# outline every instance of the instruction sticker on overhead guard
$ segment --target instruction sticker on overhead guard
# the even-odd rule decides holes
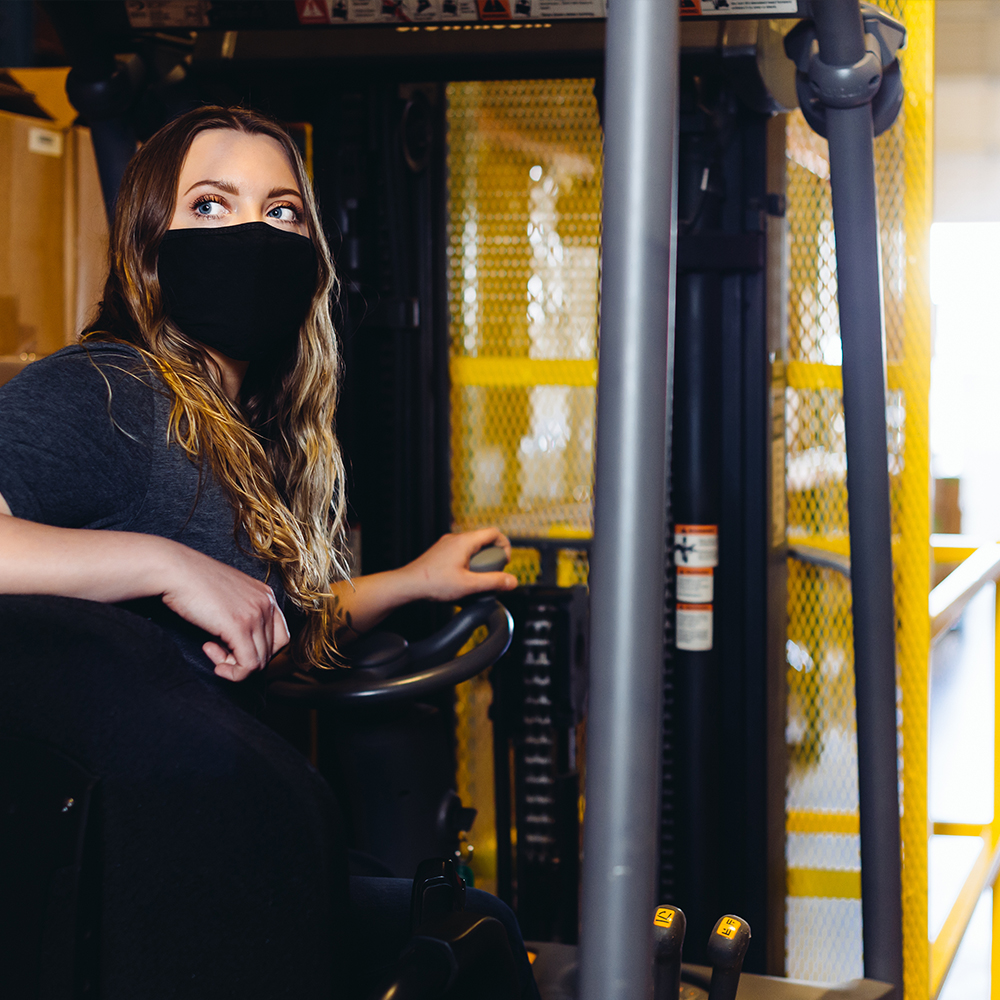
[[[403,24],[427,21],[477,21],[477,0],[296,0],[296,11],[300,24]]]
[[[607,13],[607,0],[478,0],[480,17],[484,20],[552,19],[563,18],[604,18]]]
[[[211,6],[209,0],[126,0],[125,9],[131,27],[138,29],[177,28],[196,28],[209,26],[208,12]]]
[[[775,14],[796,14],[798,10],[798,0],[679,0],[680,13],[682,17],[706,16],[723,17],[737,15],[765,16]]]
[[[674,532],[674,554],[675,564],[679,567],[711,568],[718,565],[718,525],[688,525],[676,524]]]
[[[678,603],[676,614],[676,646],[678,650],[693,651],[707,651],[713,649],[713,609],[711,604],[692,604]]]
[[[514,5],[515,18],[522,17],[539,19],[556,18],[602,18],[607,16],[607,0],[515,0]]]
[[[682,567],[677,568],[676,587],[677,601],[694,604],[711,603],[714,599],[714,584],[713,569],[706,567]]]

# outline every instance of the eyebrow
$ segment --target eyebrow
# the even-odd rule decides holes
[[[197,187],[206,186],[215,187],[235,196],[239,196],[239,189],[237,185],[229,181],[214,179],[204,179],[193,184],[184,192],[185,196]],[[291,195],[301,199],[302,195],[297,189],[289,188],[274,188],[266,195],[267,199]]]

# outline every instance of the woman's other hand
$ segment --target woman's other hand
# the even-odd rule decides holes
[[[203,650],[215,666],[215,674],[233,681],[241,681],[252,673],[263,669],[274,654],[287,645],[289,638],[287,624],[269,586],[229,566],[184,546],[171,549],[170,565],[166,577],[168,585],[162,594],[163,603],[188,621],[219,638],[222,642],[210,641],[203,644]]]
[[[420,556],[400,571],[409,575],[412,599],[422,598],[443,601],[457,600],[475,593],[513,590],[518,584],[516,577],[506,572],[473,572],[468,568],[471,557],[486,546],[497,545],[504,549],[509,561],[511,553],[510,541],[496,528],[491,527],[466,532],[446,534]]]
[[[289,641],[288,627],[268,585],[175,541],[141,533],[54,527],[14,517],[0,496],[0,594],[49,594],[112,603],[159,595],[180,616],[221,640],[206,643],[203,648],[219,675],[238,682],[262,667]]]

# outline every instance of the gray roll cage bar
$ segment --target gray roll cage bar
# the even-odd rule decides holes
[[[584,833],[580,1000],[631,1000],[652,995],[652,931],[657,853],[660,711],[662,678],[665,548],[649,542],[663,537],[668,488],[673,374],[673,302],[676,253],[676,136],[678,109],[678,16],[664,16],[668,0],[612,0],[607,21],[602,293],[594,532],[590,578],[592,595],[587,797]],[[858,734],[864,964],[866,977],[893,984],[902,996],[903,964],[895,684],[895,630],[885,414],[884,331],[873,137],[893,123],[903,98],[895,54],[905,40],[905,28],[876,8],[856,0],[799,0],[796,16],[806,19],[787,36],[786,51],[797,67],[797,92],[807,119],[829,142],[843,362]]]

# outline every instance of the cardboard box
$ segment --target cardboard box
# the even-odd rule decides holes
[[[65,69],[10,71],[25,89],[33,90],[37,101],[52,117],[51,121],[0,111],[0,381],[4,381],[26,362],[73,342],[99,301],[106,272],[108,229],[89,130],[72,124],[75,114],[64,99]]]

